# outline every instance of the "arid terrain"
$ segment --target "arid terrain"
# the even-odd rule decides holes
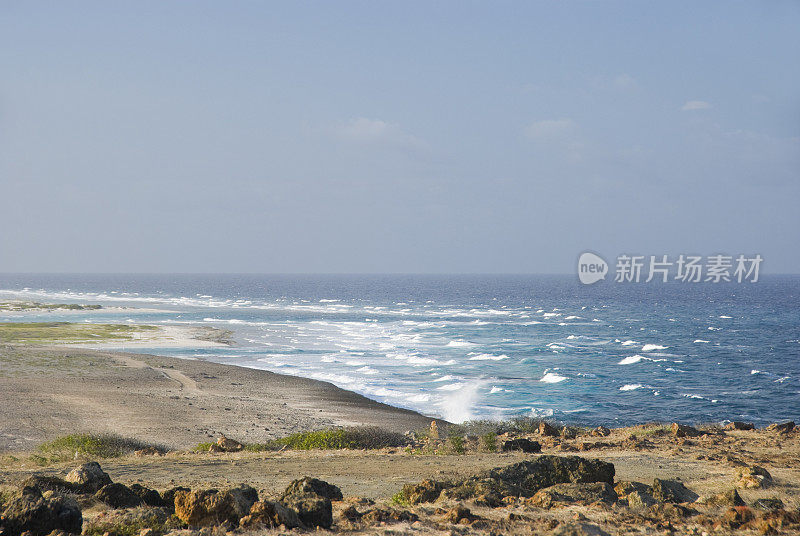
[[[293,533],[321,529],[354,534],[606,534],[800,533],[800,435],[791,423],[758,430],[745,423],[694,427],[669,423],[614,429],[584,429],[536,421],[455,425],[382,404],[317,381],[198,361],[63,347],[6,344],[0,347],[0,486],[2,490],[2,534],[48,534],[54,530],[100,535]]]

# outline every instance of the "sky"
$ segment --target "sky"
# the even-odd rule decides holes
[[[6,0],[0,3],[0,272],[501,273],[574,273],[577,255],[588,249],[612,258],[620,254],[761,254],[763,273],[800,273],[800,2],[795,1],[411,2],[205,2],[201,1],[53,2]]]

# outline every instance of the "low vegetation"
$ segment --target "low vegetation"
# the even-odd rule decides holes
[[[139,325],[75,323],[65,322],[9,322],[0,324],[0,343],[30,343],[39,344],[74,343],[133,340],[135,334],[151,331],[158,330],[157,326]]]
[[[67,310],[97,310],[102,308],[102,305],[90,304],[76,304],[54,303],[56,304],[25,301],[9,301],[7,302],[0,302],[0,311],[44,311]]]
[[[164,447],[134,439],[126,438],[112,434],[70,434],[42,444],[38,448],[37,459],[41,462],[51,463],[79,458],[114,458],[129,454],[141,449],[154,449],[159,452],[167,452]]]
[[[355,427],[351,428],[339,428],[297,433],[263,443],[252,443],[243,445],[245,451],[254,452],[288,450],[323,450],[356,449],[369,450],[404,446],[407,442],[405,436],[373,427]],[[198,452],[208,452],[214,443],[199,443],[194,450]]]

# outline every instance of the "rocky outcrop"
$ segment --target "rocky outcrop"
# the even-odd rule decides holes
[[[137,483],[136,483],[129,487],[130,491],[140,498],[143,504],[155,507],[163,507],[167,505],[161,495],[155,490],[147,488]],[[173,500],[169,502],[174,505],[174,496]]]
[[[758,466],[748,466],[737,469],[736,482],[736,487],[740,489],[757,489],[769,487],[772,483],[772,477],[768,471],[762,467]]]
[[[743,431],[754,430],[755,427],[753,423],[744,422],[738,421],[734,421],[727,424],[724,428],[727,430],[738,430]]]
[[[0,534],[16,535],[28,532],[33,536],[45,536],[54,531],[63,531],[69,533],[80,533],[82,526],[82,515],[77,503],[64,497],[56,496],[45,498],[38,488],[26,487],[22,491],[21,496],[11,500],[7,503],[0,517]]]
[[[518,451],[526,453],[537,453],[541,451],[541,445],[538,441],[534,441],[524,438],[517,438],[503,442],[501,449],[503,452]]]
[[[651,488],[651,494],[653,498],[660,502],[671,503],[687,503],[696,501],[699,497],[699,495],[690,490],[681,482],[674,480],[664,480],[656,478]]]
[[[342,500],[343,496],[341,490],[336,486],[315,478],[309,477],[305,477],[291,482],[282,495],[281,501],[293,495],[301,495],[311,493],[330,499],[332,501]]]
[[[124,485],[119,483],[111,483],[104,486],[95,493],[94,498],[114,508],[131,508],[139,506],[143,504],[143,500],[135,493],[131,489]]]
[[[551,508],[558,505],[571,504],[577,504],[588,505],[597,503],[612,504],[619,499],[611,484],[604,482],[596,482],[594,483],[562,483],[539,490],[530,500],[531,505],[543,508]]]
[[[264,500],[253,504],[248,515],[240,519],[240,526],[244,528],[257,528],[261,527],[272,528],[283,526],[288,529],[301,527],[302,525],[297,513],[276,501]]]
[[[110,476],[102,470],[101,466],[96,462],[87,462],[69,472],[64,479],[68,482],[77,485],[86,493],[94,493],[104,486],[112,483]]]
[[[224,435],[221,435],[217,440],[215,444],[212,445],[212,450],[215,452],[236,452],[240,451],[244,449],[244,445],[238,441],[228,438]]]
[[[304,494],[297,494],[288,496],[281,501],[285,506],[295,511],[302,524],[308,527],[315,527],[330,528],[333,522],[332,511],[332,505],[330,499],[318,495],[314,493],[308,493]]]
[[[680,423],[672,423],[671,427],[672,433],[676,438],[694,437],[698,437],[703,434],[697,429],[691,426],[679,424]]]
[[[477,499],[490,506],[500,506],[503,497],[531,497],[541,489],[563,483],[584,483],[605,482],[612,485],[614,477],[614,468],[613,464],[593,459],[588,459],[575,456],[562,457],[549,455],[542,455],[533,460],[521,462],[504,467],[490,470],[457,482],[441,482],[427,480],[415,485],[405,485],[398,497],[400,501],[412,504],[435,501],[441,497],[457,500]]]
[[[712,496],[698,499],[698,502],[707,506],[726,507],[730,507],[745,506],[745,502],[738,493],[736,489],[732,489]]]
[[[766,427],[767,431],[779,433],[783,434],[791,432],[795,427],[795,423],[792,421],[788,421],[783,423],[773,423]]]
[[[177,491],[174,496],[175,514],[180,520],[192,527],[198,527],[218,525],[225,522],[238,524],[241,518],[249,515],[252,505],[257,501],[257,492],[251,487],[243,485],[237,488],[221,491],[215,489],[191,491]]]

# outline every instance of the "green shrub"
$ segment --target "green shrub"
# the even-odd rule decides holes
[[[489,452],[496,452],[497,448],[497,434],[493,432],[489,432],[481,436],[481,444],[484,449]]]
[[[376,449],[402,446],[406,444],[406,438],[401,434],[386,431],[376,427],[354,427],[352,428],[339,428],[297,433],[264,443],[244,445],[245,450],[252,452],[270,451],[287,449],[298,450]]]
[[[161,452],[167,452],[164,447],[140,441],[111,434],[70,434],[39,445],[38,450],[45,460],[49,462],[68,460],[78,456],[93,458],[115,458],[142,449],[150,447],[155,448]]]
[[[452,451],[456,454],[464,454],[466,450],[463,437],[459,436],[450,436],[449,440]]]

